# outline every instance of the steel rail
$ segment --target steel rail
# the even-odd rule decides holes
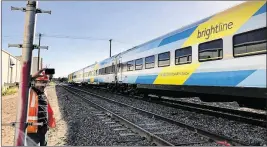
[[[209,115],[212,116],[225,118],[241,122],[243,122],[254,125],[262,127],[267,127],[267,116],[266,114],[262,114],[251,112],[244,111],[226,108],[219,107],[207,105],[198,104],[189,102],[185,102],[181,101],[168,99],[164,98],[159,99],[150,96],[150,100],[144,99],[140,99],[140,97],[138,96],[129,96],[121,94],[118,95],[121,95],[126,96],[130,98],[138,98],[139,100],[143,100],[145,101],[170,107],[175,108],[186,110],[193,112],[196,112]],[[103,88],[100,90],[108,90]]]
[[[150,141],[155,144],[161,146],[174,146],[174,145],[167,141],[147,131],[131,122],[115,113],[103,107],[98,104],[97,104],[86,98],[85,98],[76,92],[74,92],[70,90],[64,86],[62,86],[64,89],[73,94],[78,96],[84,100],[88,103],[92,104],[92,105],[98,109],[108,112],[114,118],[121,123],[129,127],[134,131],[138,133],[140,136],[145,137]]]
[[[153,115],[154,117],[155,118],[160,119],[166,121],[170,123],[172,123],[181,127],[186,128],[191,131],[195,132],[205,137],[207,137],[216,142],[219,141],[226,141],[232,145],[241,146],[249,146],[248,144],[241,142],[237,140],[232,139],[228,137],[213,133],[210,132],[193,126],[180,122],[177,121],[160,115],[137,108],[133,106],[131,106],[127,104],[115,101],[103,96],[90,92],[86,91],[76,88],[68,86],[67,87],[78,90],[78,91],[104,99],[111,102],[116,103],[121,105],[126,106],[139,111],[145,113],[149,115]]]
[[[265,118],[264,120],[264,115],[257,115],[257,113],[255,117],[251,116],[254,114],[248,112],[242,111],[237,110],[218,107],[205,105],[191,103],[187,102],[183,102],[179,101],[177,104],[175,100],[169,100],[164,99],[160,100],[154,100],[148,101],[154,103],[163,105],[174,108],[179,108],[190,111],[199,113],[206,114],[217,117],[221,117],[233,120],[250,124],[258,126],[265,127],[267,126],[266,121],[267,116],[265,114]],[[248,114],[247,116],[245,115]],[[216,109],[217,107],[217,111]]]

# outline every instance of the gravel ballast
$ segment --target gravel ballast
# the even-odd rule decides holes
[[[119,146],[130,146],[128,145],[137,146],[147,146],[152,145],[146,140],[145,140],[139,136],[134,136],[128,137],[120,136],[119,131],[113,131],[114,128],[102,121],[108,119],[104,113],[90,106],[86,103],[75,96],[67,92],[61,87],[56,87],[57,92],[61,109],[63,116],[63,118],[67,124],[68,127],[67,132],[66,144],[63,145],[72,146],[110,146],[114,145]]]
[[[139,126],[153,134],[158,136],[167,141],[175,145],[193,143],[191,142],[197,143],[208,142],[208,138],[203,138],[205,137],[201,136],[195,132],[190,131],[187,129],[173,125],[173,124],[169,123],[159,120],[154,119],[153,116],[145,114],[141,114],[140,112],[125,106],[122,106],[116,103],[111,102],[104,100],[91,96],[89,96],[83,93],[78,93],[83,96],[87,98],[91,101],[100,105],[113,112],[115,112],[124,118],[133,123]],[[148,124],[158,124],[156,125],[148,126],[150,125]],[[74,91],[77,92],[79,91]]]
[[[143,101],[142,100],[134,99],[124,96],[109,93],[98,90],[94,90],[86,88],[81,88],[96,93],[117,101],[151,112],[156,113],[154,114],[162,115],[166,117],[171,118],[180,122],[193,126],[218,134],[234,139],[249,145],[267,145],[267,137],[266,139],[267,130],[266,128],[234,121],[222,118],[218,118],[211,116],[201,114],[194,112],[190,112],[185,110],[173,108],[168,107]]]

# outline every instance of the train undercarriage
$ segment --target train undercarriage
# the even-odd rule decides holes
[[[177,98],[182,98],[199,97],[200,100],[204,102],[231,102],[236,101],[240,107],[244,107],[260,109],[267,109],[267,98],[265,97],[265,93],[264,89],[254,88],[240,88],[224,87],[190,86],[185,86],[163,85],[136,84],[116,83],[101,83],[97,84],[79,83],[80,84],[74,83],[69,83],[77,86],[84,86],[94,88],[104,88],[109,91],[113,93],[118,93],[128,95],[132,95],[141,96],[145,99],[149,99],[149,95],[156,95],[159,99],[163,96]]]

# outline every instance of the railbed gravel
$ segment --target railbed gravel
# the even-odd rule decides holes
[[[267,129],[265,128],[240,122],[230,120],[223,118],[205,115],[176,108],[172,108],[164,106],[157,104],[151,103],[136,99],[128,98],[130,97],[110,93],[104,92],[100,90],[81,87],[76,88],[86,89],[88,91],[102,95],[116,101],[130,105],[148,111],[153,112],[153,113],[167,117],[189,125],[193,126],[221,135],[231,138],[244,143],[248,145],[252,145],[259,146],[267,145]]]
[[[200,135],[195,132],[189,131],[189,130],[160,120],[156,120],[152,117],[150,115],[142,114],[138,114],[138,111],[131,109],[129,109],[129,107],[122,106],[116,103],[114,103],[91,96],[85,94],[74,90],[76,92],[85,97],[90,98],[90,101],[94,102],[104,107],[113,112],[115,111],[120,114],[119,115],[133,123],[139,125],[139,126],[143,124],[154,124],[152,123],[160,124],[155,128],[140,126],[143,128],[148,131],[152,133],[160,133],[156,135],[171,143],[175,145],[183,144],[187,144],[191,142],[208,142],[208,138],[206,138]],[[133,115],[128,115],[130,114],[135,114]]]
[[[234,101],[235,102],[205,102],[201,101],[198,97],[182,98],[176,99],[178,98],[166,97],[161,97],[163,98],[179,101],[181,101],[193,103],[207,105],[218,107],[226,108],[230,109],[246,111],[251,112],[263,114],[266,114],[267,112],[263,110],[255,109],[250,108],[240,107],[238,103]]]
[[[119,131],[115,131],[110,127],[95,114],[95,112],[102,112],[90,106],[69,93],[68,93],[62,88],[57,86],[56,88],[58,97],[59,97],[59,101],[61,108],[60,108],[63,113],[63,118],[67,123],[68,128],[66,142],[67,143],[63,145],[72,146],[110,146],[114,145],[119,146],[148,146],[152,144],[140,137],[135,137],[134,142],[133,139],[128,137],[127,138],[119,136]]]

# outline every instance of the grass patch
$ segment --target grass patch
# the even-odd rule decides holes
[[[2,96],[10,95],[14,94],[18,92],[18,87],[12,87],[8,88],[8,89],[4,91],[2,89]]]
[[[54,81],[52,81],[48,83],[50,84],[48,85],[54,86],[52,85],[56,85],[56,83]]]

